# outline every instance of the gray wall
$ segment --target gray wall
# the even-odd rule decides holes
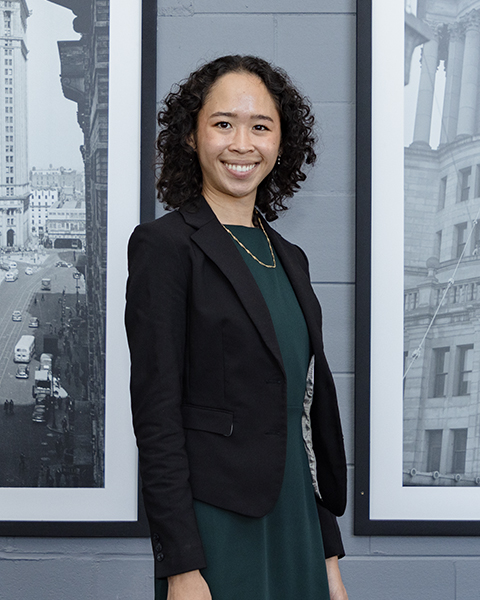
[[[337,383],[346,438],[350,475],[353,475],[353,368],[354,214],[354,110],[355,0],[253,0],[246,2],[227,0],[159,0],[159,95],[163,96],[174,82],[184,77],[203,60],[234,52],[258,54],[287,69],[299,86],[312,100],[321,129],[323,152],[318,165],[292,203],[293,209],[277,221],[278,227],[287,238],[300,244],[309,254],[313,283],[324,308],[326,351]],[[38,600],[149,600],[154,595],[149,541],[124,539],[48,539],[0,538],[0,600],[31,598]],[[353,502],[351,500],[346,515],[340,520],[348,556],[340,563],[351,600],[468,600],[478,598],[480,586],[480,546],[476,538],[378,538],[354,537],[352,533]]]

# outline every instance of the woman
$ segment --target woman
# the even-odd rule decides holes
[[[333,513],[341,515],[345,507],[346,468],[342,437],[332,377],[323,354],[320,307],[309,282],[307,259],[302,251],[285,240],[268,225],[305,178],[302,164],[314,162],[313,115],[284,72],[256,57],[225,56],[203,66],[167,97],[159,118],[160,132],[157,143],[161,171],[157,186],[160,199],[174,212],[136,229],[130,240],[126,322],[132,361],[131,384],[133,418],[139,451],[145,505],[151,528],[156,574],[156,600],[185,600],[321,600],[346,598],[337,563],[344,550]]]

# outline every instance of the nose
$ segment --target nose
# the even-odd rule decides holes
[[[244,126],[240,126],[235,129],[234,134],[232,138],[230,146],[230,150],[243,154],[253,151],[254,147],[251,139],[249,127]]]

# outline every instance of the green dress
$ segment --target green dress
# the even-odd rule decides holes
[[[313,487],[302,432],[302,417],[306,378],[310,355],[308,330],[302,312],[287,276],[278,258],[276,268],[266,268],[254,260],[242,247],[235,242],[252,273],[269,309],[279,344],[287,377],[287,400],[288,418],[287,453],[284,480],[279,497],[272,511],[262,518],[251,518],[198,501],[194,503],[199,529],[206,556],[207,566],[202,573],[210,588],[213,600],[291,600],[298,597],[304,600],[328,600],[329,595],[322,538]],[[272,264],[272,258],[266,238],[261,229],[238,226],[227,227],[257,258],[266,264]],[[155,600],[165,600],[167,593],[166,580],[157,579]]]

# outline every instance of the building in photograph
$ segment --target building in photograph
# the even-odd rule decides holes
[[[63,167],[54,168],[51,164],[49,168],[40,168],[32,167],[30,174],[30,186],[35,189],[44,188],[71,189],[73,193],[83,196],[85,187],[84,183],[85,179],[83,172],[72,169],[68,169]]]
[[[54,248],[74,248],[82,249],[85,244],[85,202],[81,200],[68,199],[60,200],[49,208],[46,224],[47,235]]]
[[[48,169],[40,169],[33,167],[30,172],[30,184],[31,188],[30,201],[30,234],[33,240],[36,236],[40,242],[49,240],[55,247],[66,247],[83,248],[85,244],[85,216],[84,173],[73,169],[59,168],[53,168],[51,164]],[[68,226],[61,226],[57,219],[57,213],[52,218],[49,214],[50,208],[58,204],[56,208],[60,210],[65,203],[76,208],[71,214],[74,215],[72,223]],[[69,240],[73,232],[78,232],[77,237],[71,239],[73,246],[68,245],[55,246],[54,242],[58,239]],[[49,235],[47,220],[55,224],[55,231],[50,231],[54,235]],[[59,235],[61,228],[66,235]],[[77,216],[83,211],[83,217]],[[80,227],[80,221],[84,222]]]
[[[417,15],[430,30],[422,49],[421,70],[413,142],[405,151],[405,274],[404,351],[406,375],[404,381],[404,485],[480,486],[480,68],[480,0],[418,0]],[[441,119],[441,134],[438,149],[430,146],[433,109],[437,111],[439,102],[435,99],[437,69],[445,69],[445,88]]]
[[[48,216],[50,207],[51,207],[58,202],[58,189],[54,188],[45,188],[35,189],[35,188],[31,190],[29,207],[30,206],[30,238],[38,237],[40,241],[43,240],[45,236]]]
[[[26,244],[29,236],[28,208],[29,204],[29,191],[27,153],[27,101],[26,76],[27,48],[25,42],[27,23],[29,12],[25,0],[0,0],[0,84],[0,202],[0,247],[21,247]]]
[[[104,479],[104,440],[106,309],[107,189],[109,32],[109,0],[48,0],[71,10],[75,16],[73,23],[74,30],[83,35],[79,41],[58,41],[61,66],[61,79],[64,96],[77,104],[78,122],[84,136],[82,151],[85,168],[86,263],[82,270],[85,274],[88,332],[88,399],[92,408],[94,451],[94,485],[103,486]]]

